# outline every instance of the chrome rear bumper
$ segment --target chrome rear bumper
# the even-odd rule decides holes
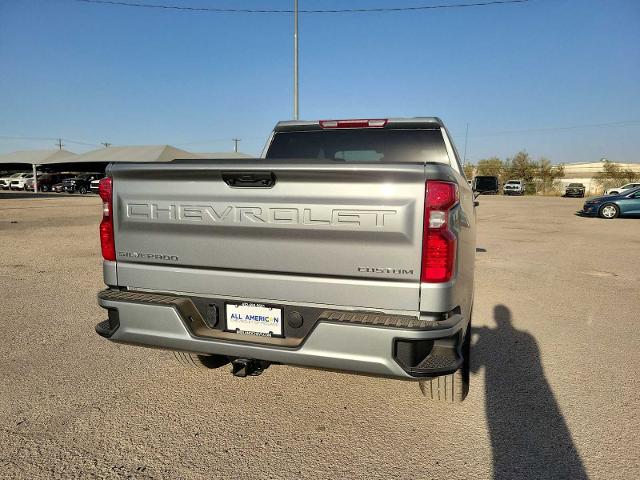
[[[118,299],[117,293],[98,297],[98,304],[114,313],[110,329],[108,322],[103,322],[95,329],[103,336],[115,342],[179,350],[202,354],[212,354],[240,358],[258,359],[270,362],[326,369],[341,370],[406,379],[416,379],[448,373],[458,368],[462,361],[460,344],[468,323],[461,315],[454,315],[443,321],[422,321],[417,319],[412,328],[354,323],[344,321],[320,320],[299,346],[289,347],[256,343],[249,337],[238,335],[237,340],[206,338],[194,335],[179,305],[169,300],[165,303],[124,300]],[[399,352],[408,348],[413,352],[413,345],[419,345],[423,352],[426,344],[430,348],[425,358],[416,360],[418,365],[402,364],[408,354]],[[128,292],[122,292],[125,299]]]

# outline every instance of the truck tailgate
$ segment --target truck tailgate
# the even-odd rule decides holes
[[[337,162],[311,164],[307,161],[260,160],[219,160],[179,161],[163,164],[118,164],[112,166],[115,217],[114,222],[118,285],[142,288],[170,287],[175,290],[248,298],[257,297],[277,299],[268,292],[279,292],[278,300],[342,304],[351,297],[350,305],[358,306],[375,294],[376,302],[367,301],[369,306],[392,309],[418,309],[425,180],[424,164],[348,164]],[[172,286],[162,280],[163,273],[172,272]],[[262,288],[255,288],[255,280],[262,281]],[[188,280],[181,284],[179,272]]]

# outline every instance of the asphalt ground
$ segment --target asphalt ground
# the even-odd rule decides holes
[[[272,365],[262,376],[245,379],[232,378],[227,368],[206,372],[184,369],[167,352],[109,343],[94,333],[94,325],[106,317],[95,301],[96,292],[103,288],[97,226],[102,209],[96,196],[20,198],[9,193],[0,199],[0,392],[0,478],[208,478],[499,479],[640,479],[639,416],[640,220],[605,220],[575,216],[582,199],[480,197],[471,392],[460,406],[427,403],[414,383]]]

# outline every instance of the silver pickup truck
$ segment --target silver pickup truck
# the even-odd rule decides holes
[[[470,324],[472,315],[475,247],[475,200],[448,132],[438,118],[360,120],[288,121],[277,124],[260,159],[206,160],[177,160],[166,163],[123,163],[111,165],[100,185],[104,215],[100,229],[106,289],[98,294],[99,305],[107,310],[108,318],[96,326],[97,333],[111,341],[173,350],[177,359],[186,365],[213,369],[230,363],[235,376],[257,375],[273,363],[346,371],[416,381],[427,398],[447,402],[463,401],[469,389]]]

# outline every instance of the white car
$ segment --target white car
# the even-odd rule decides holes
[[[14,173],[10,175],[0,178],[0,188],[5,189],[9,189],[11,181],[18,178],[20,176],[25,174],[26,173],[19,172],[18,173]]]
[[[99,191],[99,186],[101,179],[95,179],[97,180],[92,180],[90,183],[90,191],[93,193],[98,193]]]
[[[629,183],[620,187],[610,188],[612,189],[605,190],[605,195],[616,195],[622,193],[623,191],[631,189],[640,186],[640,183]]]
[[[14,176],[11,180],[9,184],[9,189],[14,190],[24,190],[26,182],[29,178],[33,178],[33,173],[21,173]]]
[[[523,180],[509,180],[504,184],[503,189],[503,195],[524,195],[525,191],[525,186]]]

